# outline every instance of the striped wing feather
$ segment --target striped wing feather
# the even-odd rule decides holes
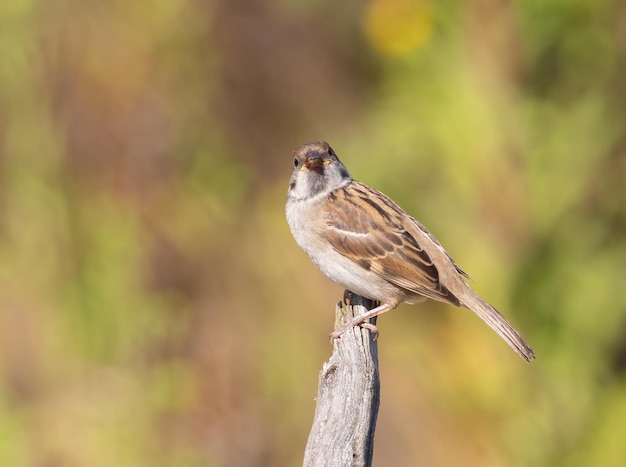
[[[332,192],[325,201],[329,204],[324,210],[327,214],[326,223],[328,227],[329,241],[337,252],[395,285],[413,293],[437,300],[459,305],[459,301],[441,282],[440,274],[432,259],[433,254],[443,255],[455,269],[456,266],[436,240],[417,222],[385,195],[363,184],[354,181],[349,184]]]

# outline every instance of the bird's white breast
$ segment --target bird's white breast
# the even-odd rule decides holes
[[[328,278],[342,287],[364,297],[385,302],[401,299],[402,292],[397,288],[376,274],[366,269],[334,250],[324,236],[325,222],[323,212],[319,209],[323,204],[320,199],[312,198],[312,199],[288,200],[286,208],[287,220],[297,244],[308,254],[311,259]]]

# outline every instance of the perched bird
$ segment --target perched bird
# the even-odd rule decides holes
[[[287,220],[296,242],[327,277],[340,286],[361,296],[380,302],[379,306],[357,317],[330,336],[338,337],[351,327],[364,325],[369,319],[394,308],[402,302],[415,303],[426,297],[472,310],[495,331],[526,361],[534,359],[534,353],[526,342],[501,314],[473,291],[463,278],[469,278],[456,264],[433,235],[419,222],[408,214],[386,195],[353,179],[328,143],[321,141],[302,145],[293,152],[293,172],[291,176],[286,207]]]

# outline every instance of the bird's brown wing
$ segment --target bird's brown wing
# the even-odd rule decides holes
[[[410,292],[437,300],[459,305],[458,299],[442,284],[441,275],[432,257],[436,256],[440,259],[443,255],[449,263],[441,266],[451,268],[457,274],[456,266],[432,235],[386,196],[361,183],[353,182],[330,193],[326,200],[327,206],[322,210],[326,213],[327,237],[334,250],[368,270],[374,272],[389,282]]]

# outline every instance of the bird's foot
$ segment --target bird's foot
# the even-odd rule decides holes
[[[365,329],[369,330],[372,335],[373,340],[376,340],[378,338],[379,334],[378,328],[373,324],[368,321],[366,317],[365,321],[362,317],[356,317],[349,322],[340,326],[340,327],[330,334],[330,340],[333,341],[333,340],[341,337],[345,332],[354,327],[358,326]]]

